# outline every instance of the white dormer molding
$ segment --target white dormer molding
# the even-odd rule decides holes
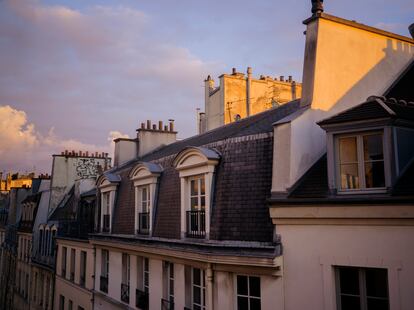
[[[163,168],[159,165],[154,163],[144,162],[140,162],[133,168],[129,174],[129,177],[134,184],[135,202],[135,211],[134,215],[135,221],[135,231],[140,234],[139,219],[139,213],[142,212],[141,195],[141,191],[145,186],[149,192],[149,204],[148,208],[149,212],[149,216],[148,220],[149,228],[147,234],[152,236],[153,226],[153,218],[158,179],[163,170]]]
[[[178,172],[179,172],[181,193],[181,237],[185,238],[187,229],[186,224],[186,211],[191,210],[190,197],[190,178],[196,176],[204,176],[205,184],[205,238],[209,240],[210,226],[211,200],[214,175],[216,166],[219,162],[220,158],[220,154],[216,151],[211,149],[200,147],[187,147],[179,153],[176,156],[173,161],[173,165]]]
[[[100,222],[101,232],[104,227],[104,219],[103,208],[107,198],[109,199],[109,229],[108,233],[112,231],[112,216],[114,212],[115,200],[116,193],[117,187],[121,180],[120,176],[115,174],[107,173],[102,174],[97,180],[96,184],[99,189],[101,197],[100,198],[101,203],[100,208],[101,208],[100,217]]]

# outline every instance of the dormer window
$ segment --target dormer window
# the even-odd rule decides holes
[[[368,132],[368,133],[345,135],[338,136],[337,141],[338,178],[337,182],[340,190],[379,189],[385,189],[384,154],[383,132]]]
[[[112,229],[112,217],[115,199],[116,190],[118,185],[121,180],[120,176],[108,173],[105,173],[98,178],[97,183],[100,193],[101,202],[100,207],[100,216],[99,221],[100,227],[100,231],[106,233],[110,233]]]
[[[210,228],[210,209],[215,168],[219,161],[220,156],[215,150],[199,147],[188,147],[179,153],[174,160],[173,164],[178,171],[181,181],[181,233],[183,237],[196,238],[209,238]]]
[[[152,229],[153,214],[154,212],[153,207],[154,205],[156,189],[159,177],[162,171],[162,167],[160,165],[153,163],[148,163],[140,162],[130,171],[130,177],[134,184],[135,192],[135,230],[137,234],[144,235],[151,235]]]

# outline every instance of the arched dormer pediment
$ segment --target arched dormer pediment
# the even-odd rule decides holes
[[[194,168],[204,166],[209,166],[214,168],[218,163],[220,159],[220,154],[215,150],[207,148],[201,147],[187,147],[177,154],[173,161],[173,165],[176,169],[180,171]]]
[[[158,177],[164,169],[159,164],[148,162],[140,162],[130,171],[129,176],[133,181],[137,180],[152,177]]]
[[[121,181],[121,177],[119,175],[107,172],[99,176],[96,182],[97,187],[101,190],[104,189],[115,190],[117,186]]]

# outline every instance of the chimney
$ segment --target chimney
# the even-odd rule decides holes
[[[324,117],[341,112],[362,102],[370,95],[374,94],[379,95],[384,93],[390,86],[401,72],[412,60],[413,56],[414,40],[410,38],[388,32],[349,20],[329,15],[323,12],[323,1],[312,1],[312,16],[303,22],[306,26],[306,37],[304,57],[301,105],[306,106],[311,105],[313,109],[329,112]]]
[[[119,138],[115,139],[114,140],[115,145],[114,154],[114,166],[117,167],[127,162],[136,158],[137,158],[138,150],[138,143],[137,139]],[[102,153],[103,157],[107,157],[107,153]]]
[[[250,67],[247,68],[246,88],[246,116],[249,117],[250,115],[251,96],[251,86],[252,72],[252,68]]]
[[[236,68],[232,68],[232,75],[236,75],[236,72],[237,74]]]
[[[136,151],[139,158],[149,153],[162,146],[167,145],[176,141],[177,132],[174,131],[174,120],[170,118],[169,124],[164,126],[162,121],[158,121],[158,129],[156,124],[151,125],[151,121],[147,120],[147,128],[140,127],[142,128],[137,129],[137,136],[136,143],[137,147]]]
[[[284,82],[284,76],[280,76],[280,81]]]

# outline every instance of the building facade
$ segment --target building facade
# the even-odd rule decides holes
[[[252,69],[248,66],[246,75],[242,73],[237,72],[234,67],[232,74],[222,74],[219,78],[219,85],[215,87],[215,82],[209,75],[205,81],[205,103],[204,112],[198,114],[198,133],[202,133],[224,125],[278,106],[286,103],[301,97],[302,89],[302,84],[294,81],[290,75],[286,80],[283,75],[278,78],[274,78],[267,76],[260,76],[259,80],[252,76]]]

